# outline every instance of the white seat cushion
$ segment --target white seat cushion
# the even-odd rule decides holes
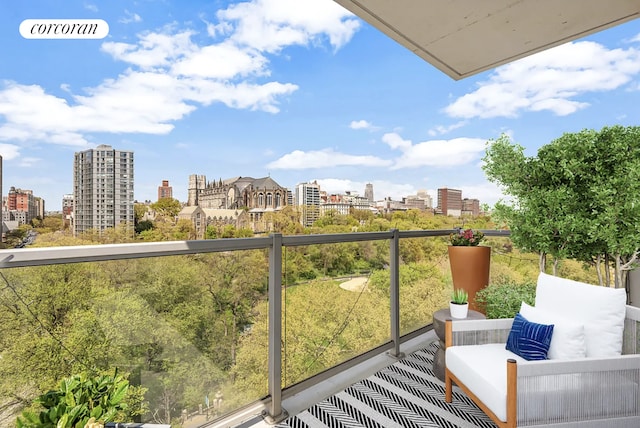
[[[452,346],[446,349],[446,367],[502,421],[506,421],[506,393],[507,359],[513,359],[520,363],[526,360],[511,352],[506,350],[504,344],[485,344],[483,345],[459,346]]]
[[[626,309],[626,290],[591,285],[546,274],[540,272],[537,284],[536,292],[535,307],[545,311],[583,324],[585,332],[586,357],[601,357],[621,355],[624,324]]]
[[[548,353],[548,359],[573,359],[586,357],[586,347],[584,329],[584,325],[553,313],[550,313],[540,308],[532,307],[523,301],[520,310],[520,314],[530,321],[542,324],[553,324],[554,326],[552,338]]]

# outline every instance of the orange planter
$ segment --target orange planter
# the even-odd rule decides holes
[[[479,311],[474,298],[476,293],[487,286],[489,281],[491,248],[487,246],[449,246],[448,251],[454,288],[460,288],[466,290],[469,296],[469,309]]]

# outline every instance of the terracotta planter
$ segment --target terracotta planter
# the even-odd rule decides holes
[[[475,302],[475,297],[476,293],[487,286],[489,281],[490,263],[491,248],[487,246],[449,246],[448,251],[454,288],[460,288],[467,291],[469,298],[469,309],[478,311],[479,310]]]

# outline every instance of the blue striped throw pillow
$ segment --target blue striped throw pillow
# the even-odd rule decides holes
[[[515,317],[507,340],[506,349],[518,355],[527,360],[542,360],[547,359],[547,355],[551,341],[554,325],[547,325],[534,323],[527,320],[518,312]]]

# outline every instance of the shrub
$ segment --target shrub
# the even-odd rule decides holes
[[[534,306],[535,298],[535,283],[525,283],[521,284],[511,283],[503,283],[501,284],[492,284],[480,291],[476,295],[476,302],[485,313],[488,319],[509,318],[513,318],[520,308],[522,301]]]
[[[92,376],[85,374],[76,375],[66,378],[61,381],[57,390],[52,390],[40,396],[35,400],[44,408],[39,414],[28,412],[23,412],[22,417],[17,419],[17,428],[73,428],[84,427],[91,417],[101,423],[113,421],[117,416],[122,416],[127,407],[126,398],[129,387],[129,383],[127,379],[116,372],[113,376],[109,375]]]

